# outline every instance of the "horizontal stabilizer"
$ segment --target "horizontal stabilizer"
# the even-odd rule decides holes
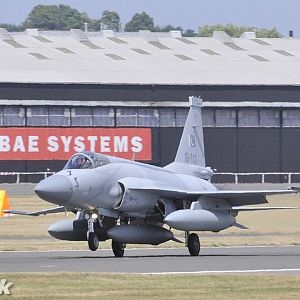
[[[59,206],[59,207],[48,209],[32,212],[21,211],[17,210],[6,210],[3,212],[16,215],[33,216],[45,215],[55,213],[65,212],[65,207],[63,206]]]
[[[185,243],[185,242],[178,239],[173,236],[174,237],[170,240],[180,243]]]
[[[236,222],[233,226],[238,228],[241,229],[249,229],[249,228],[241,224],[237,223]]]

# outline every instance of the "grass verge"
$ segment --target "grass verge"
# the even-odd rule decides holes
[[[202,275],[144,275],[92,273],[36,273],[0,274],[1,278],[6,278],[8,282],[13,282],[14,284],[11,289],[12,296],[1,296],[1,299],[73,299],[83,299],[87,294],[89,299],[116,299],[117,297],[121,299],[252,299],[299,299],[300,293],[300,276],[254,276],[220,275],[216,276]]]

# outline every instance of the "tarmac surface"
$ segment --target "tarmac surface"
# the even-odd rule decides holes
[[[6,190],[9,196],[28,196],[35,195],[34,190],[34,188],[36,184],[32,183],[21,183],[17,184],[13,183],[10,184],[6,183],[1,183],[0,186],[0,190]]]
[[[43,251],[37,252],[33,251],[23,252],[14,251],[10,252],[4,251],[0,253],[0,273],[10,272],[105,272],[159,274],[223,274],[238,273],[245,274],[250,273],[259,274],[300,275],[300,246],[282,246],[278,247],[232,247],[202,248],[200,257],[191,257],[186,248],[179,248],[169,249],[159,248],[127,249],[123,258],[115,258],[111,250],[99,250],[95,252],[87,251]]]

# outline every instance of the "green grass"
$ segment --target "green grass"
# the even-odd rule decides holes
[[[11,292],[12,296],[0,296],[3,299],[84,299],[173,299],[262,299],[266,300],[271,299],[300,299],[300,276],[276,276],[220,275],[216,276],[202,275],[145,275],[90,273],[18,273],[0,274],[1,278],[5,278],[10,282],[14,282]]]

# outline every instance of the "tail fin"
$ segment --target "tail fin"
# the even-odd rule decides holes
[[[177,152],[176,157],[174,162],[166,166],[165,169],[179,173],[184,174],[191,175],[206,179],[210,179],[213,173],[211,169],[205,167],[205,160],[204,141],[203,137],[202,116],[201,112],[202,104],[202,99],[197,97],[191,96],[193,97],[189,97],[190,108],[184,128],[183,132]]]

